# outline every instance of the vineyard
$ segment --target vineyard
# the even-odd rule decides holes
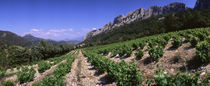
[[[59,57],[51,58],[47,60],[40,61],[29,65],[19,66],[15,68],[11,69],[1,69],[0,73],[1,79],[0,77],[1,85],[4,86],[13,86],[17,85],[30,86],[44,86],[49,85],[47,86],[57,85],[61,85],[64,83],[65,77],[64,79],[65,74],[70,72],[71,66],[72,61],[73,63],[75,56],[79,53],[76,51],[71,51],[71,52],[65,55]]]
[[[196,29],[192,29],[155,35],[141,38],[134,40],[127,41],[119,43],[115,43],[106,45],[95,46],[74,50],[65,55],[40,61],[29,65],[25,65],[10,69],[5,69],[3,67],[0,71],[0,80],[2,86],[13,86],[17,85],[26,86],[76,86],[80,85],[89,86],[103,85],[108,86],[170,86],[210,86],[210,49],[210,28],[198,28]]]
[[[210,85],[209,81],[210,77],[209,78],[210,72],[210,64],[209,66],[210,60],[209,52],[210,46],[210,28],[201,28],[197,29],[192,29],[175,32],[173,32],[146,37],[124,42],[98,46],[90,47],[83,50],[83,54],[88,57],[89,61],[94,67],[97,70],[103,73],[107,74],[109,82],[115,82],[119,86],[137,86],[142,85],[173,86],[208,86]]]

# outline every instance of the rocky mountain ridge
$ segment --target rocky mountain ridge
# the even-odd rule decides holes
[[[134,21],[139,19],[141,20],[149,18],[153,16],[157,16],[158,15],[171,13],[180,11],[184,11],[188,9],[189,9],[184,3],[180,3],[177,2],[173,3],[172,3],[168,5],[162,7],[158,6],[152,6],[148,9],[145,9],[141,8],[131,12],[124,16],[125,15],[120,15],[115,18],[113,22],[109,22],[108,24],[104,25],[104,27],[102,29],[94,30],[90,32],[85,35],[84,40],[86,40],[94,36],[111,29],[121,26],[125,24],[128,24]]]
[[[196,4],[194,8],[194,9],[199,10],[210,8],[210,0],[197,0]]]

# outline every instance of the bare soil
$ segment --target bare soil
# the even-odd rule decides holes
[[[121,62],[119,61],[123,60],[128,63],[133,61],[136,62],[142,74],[143,73],[147,78],[152,79],[153,79],[154,74],[157,69],[161,68],[165,70],[165,73],[169,73],[173,75],[177,73],[179,71],[190,71],[190,73],[193,73],[199,70],[200,71],[204,74],[210,75],[210,64],[204,64],[200,62],[199,63],[199,59],[194,59],[196,56],[196,51],[195,47],[192,47],[190,43],[185,43],[177,49],[173,48],[172,49],[172,44],[170,40],[166,46],[165,46],[164,50],[164,54],[162,58],[157,62],[153,61],[152,60],[149,54],[149,52],[147,46],[146,46],[142,49],[144,53],[144,57],[143,55],[142,59],[138,60],[135,59],[135,51],[133,51],[130,57],[119,57],[118,55],[114,57],[111,57],[111,51],[106,57],[110,58],[110,60],[117,62]]]
[[[66,75],[66,80],[64,86],[102,86],[102,85],[108,86],[112,86],[115,84],[111,85],[113,84],[105,84],[107,83],[106,80],[106,73],[100,74],[94,69],[92,65],[88,62],[87,58],[85,58],[81,52],[80,52],[78,56],[75,59],[75,60],[72,65],[71,72]]]

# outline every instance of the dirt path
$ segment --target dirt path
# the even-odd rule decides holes
[[[105,82],[104,78],[106,74],[97,74],[97,71],[93,69],[93,65],[92,67],[91,65],[88,61],[87,63],[87,57],[86,59],[80,51],[78,55],[75,59],[75,60],[72,65],[71,72],[68,74],[66,76],[65,86],[99,86],[103,84],[101,83],[105,83]]]

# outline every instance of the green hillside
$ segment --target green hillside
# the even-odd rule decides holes
[[[8,31],[1,31],[0,29],[0,47],[4,45],[10,46],[11,45],[26,46],[30,46],[32,43],[31,42],[26,40],[23,38],[19,36],[18,35]]]
[[[210,28],[200,28],[196,29],[192,29],[156,35],[141,38],[129,41],[111,44],[91,47],[85,48],[82,53],[87,57],[92,65],[99,71],[108,73],[108,79],[111,82],[116,82],[118,86],[136,86],[140,85],[171,86],[181,86],[179,85],[186,86],[193,86],[191,85],[200,86],[207,86],[209,83],[209,68],[210,58],[209,54],[210,44]],[[200,75],[201,71],[203,73],[207,73],[207,75]],[[201,66],[204,69],[200,69]],[[196,72],[192,72],[193,69]]]
[[[133,40],[121,42],[105,45],[100,45],[73,50],[66,54],[59,57],[52,58],[51,55],[58,53],[59,48],[52,50],[53,46],[50,45],[43,41],[40,45],[27,50],[24,48],[15,46],[8,48],[14,51],[5,50],[7,58],[2,59],[1,57],[1,62],[5,63],[0,69],[0,79],[1,85],[6,86],[10,85],[12,86],[16,85],[37,86],[49,86],[53,85],[60,86],[72,85],[72,83],[77,84],[84,84],[88,86],[93,85],[103,85],[108,86],[112,85],[117,86],[137,86],[141,85],[146,86],[191,86],[208,86],[210,81],[209,80],[210,70],[209,72],[210,64],[209,52],[210,44],[210,28],[195,28],[197,29],[192,29],[149,36],[140,38]],[[17,65],[20,63],[25,63],[21,65]]]
[[[136,38],[148,36],[158,34],[169,32],[182,30],[194,28],[205,27],[209,27],[210,25],[210,10],[208,9],[204,10],[198,11],[193,10],[189,10],[184,12],[173,13],[171,14],[163,15],[152,17],[148,19],[142,20],[137,20],[129,24],[124,25],[117,28],[113,28],[112,30],[109,30],[93,37],[83,42],[84,43],[88,46],[103,44],[107,44],[117,42],[121,42],[127,40],[136,39]]]

